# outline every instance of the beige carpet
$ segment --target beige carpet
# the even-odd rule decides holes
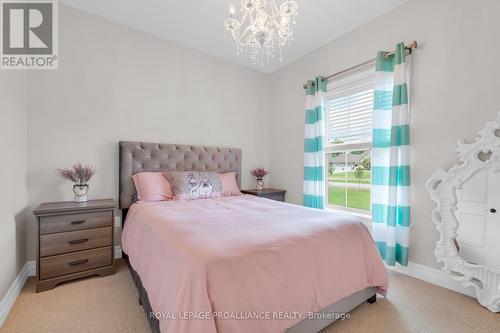
[[[90,278],[61,285],[52,290],[36,294],[34,290],[34,279],[30,278],[16,302],[4,325],[0,331],[21,333],[44,332],[42,333],[97,332],[113,333],[118,332],[150,332],[142,307],[138,305],[136,290],[125,263],[119,259],[115,276]],[[365,303],[352,311],[350,319],[336,322],[321,333],[353,332],[500,332],[500,314],[494,314],[483,308],[472,298],[396,273],[390,272],[390,288],[388,299],[379,298],[376,304]]]

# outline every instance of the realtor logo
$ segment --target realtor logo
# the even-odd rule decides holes
[[[1,38],[0,69],[57,69],[58,62],[57,55],[57,0],[34,1],[6,0],[0,0]]]

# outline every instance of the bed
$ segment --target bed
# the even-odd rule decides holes
[[[236,172],[237,182],[241,184],[241,149],[133,142],[119,142],[120,186],[119,193],[124,225],[122,236],[122,250],[139,293],[139,301],[143,306],[153,332],[270,332],[307,333],[318,332],[364,301],[375,302],[377,293],[385,295],[388,285],[387,274],[369,233],[364,225],[353,217],[316,210],[247,195],[189,201],[135,202],[136,194],[131,175],[148,171],[199,171]]]

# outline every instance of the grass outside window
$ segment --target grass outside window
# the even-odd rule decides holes
[[[370,149],[361,151],[327,154],[329,166],[327,180],[328,192],[327,196],[328,200],[327,204],[336,206],[342,208],[357,209],[367,211],[368,214],[371,209],[371,162]]]

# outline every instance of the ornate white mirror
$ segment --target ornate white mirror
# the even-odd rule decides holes
[[[476,296],[480,304],[495,312],[500,312],[500,111],[495,121],[487,122],[485,127],[473,143],[467,143],[462,140],[458,142],[457,152],[460,162],[447,170],[441,168],[437,169],[426,183],[426,189],[437,206],[432,213],[432,219],[441,237],[436,244],[435,254],[437,261],[443,264],[442,270],[448,273],[451,278],[460,282],[467,287],[472,286],[475,290]]]

